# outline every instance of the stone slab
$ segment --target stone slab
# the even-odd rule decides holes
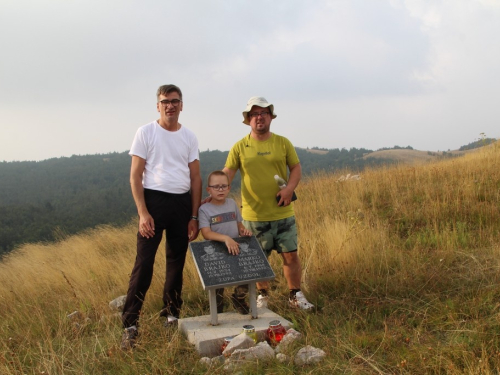
[[[249,237],[239,237],[234,239],[240,245],[240,254],[236,255],[229,254],[226,246],[223,242],[215,241],[203,241],[191,242],[189,245],[200,279],[205,290],[231,286],[248,284],[250,282],[265,281],[274,279],[275,275],[269,263],[265,254],[255,236]]]
[[[218,314],[218,320],[219,324],[216,326],[211,326],[211,316],[207,315],[196,317],[179,319],[178,324],[178,328],[195,348],[202,357],[214,357],[220,355],[224,337],[239,335],[243,329],[242,327],[249,324],[254,326],[258,337],[259,342],[265,340],[265,333],[269,326],[269,322],[273,320],[279,320],[285,329],[291,328],[292,324],[279,315],[266,308],[260,308],[258,311],[258,319],[251,319],[250,315],[243,315],[233,312]]]

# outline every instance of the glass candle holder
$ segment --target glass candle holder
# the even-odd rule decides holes
[[[255,331],[255,327],[252,325],[244,325],[243,328],[243,332],[247,335],[252,338],[255,343],[257,343],[257,334]]]
[[[286,333],[286,329],[282,326],[280,321],[278,320],[274,320],[269,323],[269,326],[266,332],[266,340],[271,346],[275,346],[280,343],[283,337]]]
[[[233,338],[235,336],[231,336],[229,337],[225,337],[221,348],[221,351],[222,353],[229,344]]]

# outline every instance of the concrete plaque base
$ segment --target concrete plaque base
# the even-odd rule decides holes
[[[281,324],[287,329],[291,327],[292,323],[286,320],[277,314],[266,308],[258,309],[258,319],[252,319],[250,315],[241,315],[235,312],[230,312],[218,314],[218,325],[214,327],[211,323],[211,316],[207,315],[196,317],[179,319],[178,324],[178,328],[195,348],[202,357],[214,357],[221,354],[221,347],[225,337],[239,335],[243,330],[243,325],[253,325],[257,333],[259,342],[265,340],[265,332],[269,326],[269,322],[273,320],[280,320]]]

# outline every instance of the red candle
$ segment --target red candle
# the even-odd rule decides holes
[[[271,346],[275,346],[281,341],[283,337],[286,333],[286,329],[282,326],[280,321],[278,320],[274,320],[269,323],[269,327],[266,332],[266,340]]]
[[[221,352],[223,352],[227,346],[231,341],[233,338],[233,336],[229,337],[225,337],[224,340],[224,341],[221,348]]]

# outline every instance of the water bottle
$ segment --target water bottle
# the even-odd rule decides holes
[[[280,189],[281,190],[285,188],[286,186],[286,181],[278,175],[274,175],[274,178],[276,182]]]
[[[287,185],[285,180],[278,175],[274,175],[274,178],[280,190],[284,189]],[[294,191],[293,193],[292,200],[290,201],[294,201],[298,198],[297,197]],[[276,199],[278,203],[280,200],[280,196],[277,196]]]

